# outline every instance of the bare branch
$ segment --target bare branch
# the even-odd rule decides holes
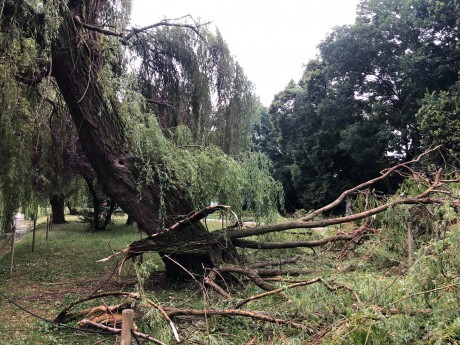
[[[76,15],[73,16],[74,22],[75,24],[80,26],[86,29],[100,33],[105,35],[118,37],[122,38],[124,37],[123,33],[116,32],[111,30],[105,29],[101,27],[96,26],[87,24],[83,22],[82,21],[80,17]]]
[[[124,292],[118,291],[116,292],[109,292],[101,294],[88,296],[80,299],[69,304],[66,308],[61,311],[54,321],[55,322],[59,323],[64,321],[68,312],[75,306],[80,303],[100,298],[112,296],[120,296],[129,297],[135,299],[139,299],[139,298],[138,294],[130,292]]]
[[[199,30],[200,27],[210,24],[210,22],[208,22],[201,24],[196,23],[192,18],[194,24],[178,23],[170,22],[183,19],[187,17],[192,17],[189,15],[175,19],[165,19],[159,22],[146,26],[139,28],[131,28],[127,33],[123,33],[110,30],[106,29],[102,27],[91,25],[83,22],[79,16],[75,15],[73,18],[76,25],[83,27],[83,28],[109,36],[112,36],[122,38],[123,43],[127,43],[132,37],[140,33],[159,27],[178,27],[187,28],[195,32],[199,36],[201,37]]]
[[[408,162],[398,164],[382,172],[382,175],[376,178],[367,181],[350,189],[345,191],[335,200],[329,204],[323,207],[312,212],[299,220],[305,221],[312,220],[317,216],[336,207],[338,205],[345,199],[345,197],[359,190],[361,190],[378,182],[385,179],[387,177],[393,172],[401,168],[407,168],[407,164],[408,165],[418,162],[425,156],[434,151],[438,150],[442,146],[438,145],[438,146],[428,150],[421,154],[415,159]]]
[[[316,283],[322,283],[330,292],[335,291],[339,289],[344,289],[353,293],[354,296],[357,301],[357,303],[362,304],[358,296],[354,290],[344,285],[339,284],[333,286],[329,283],[325,281],[322,277],[319,277],[314,279],[306,281],[291,284],[277,289],[256,295],[247,298],[241,301],[236,304],[235,309],[237,309],[241,307],[245,304],[251,301],[262,298],[268,296],[280,293],[288,289],[309,285]]]
[[[86,319],[81,322],[84,325],[91,326],[106,331],[111,332],[115,334],[119,334],[121,333],[121,329],[107,326]],[[141,338],[149,341],[159,345],[166,345],[166,344],[146,334],[134,331],[133,330],[134,335],[135,335],[139,338]]]
[[[218,269],[221,273],[228,272],[236,273],[244,275],[249,278],[252,282],[262,289],[268,291],[274,290],[275,287],[268,283],[259,275],[258,271],[245,267],[235,265],[225,264],[219,266]]]
[[[275,249],[298,248],[312,248],[324,245],[330,243],[341,241],[348,241],[356,239],[361,238],[363,234],[342,234],[317,240],[307,241],[278,242],[259,242],[255,241],[243,240],[236,238],[231,241],[237,247],[243,248],[260,249]]]
[[[208,309],[204,310],[190,309],[169,308],[164,307],[165,311],[167,312],[170,317],[175,317],[183,315],[199,316],[204,317],[221,315],[219,316],[236,316],[249,317],[254,319],[278,324],[300,329],[306,329],[307,327],[301,324],[290,321],[291,320],[278,319],[259,312],[250,311],[235,309]]]
[[[246,229],[226,229],[214,232],[213,235],[216,236],[220,235],[223,230],[227,236],[232,239],[249,237],[251,236],[264,234],[298,228],[311,228],[322,227],[360,220],[365,218],[382,212],[397,205],[408,204],[420,204],[441,203],[446,200],[442,198],[419,198],[416,197],[412,198],[399,198],[377,207],[358,213],[348,216],[334,218],[315,221],[305,221],[303,217],[299,220],[284,223],[267,225]]]

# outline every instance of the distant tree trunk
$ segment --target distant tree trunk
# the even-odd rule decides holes
[[[70,201],[67,201],[66,203],[67,209],[68,207],[69,213],[70,215],[74,215],[75,214],[75,210],[73,209],[71,204]]]
[[[65,209],[65,200],[64,195],[60,194],[54,194],[50,200],[50,202],[52,210],[52,220],[53,224],[62,224],[66,222],[65,217],[64,211]]]
[[[108,206],[107,210],[104,215],[103,222],[102,221],[101,223],[102,219],[100,219],[100,229],[102,230],[106,229],[109,224],[111,223],[111,219],[114,211],[117,206],[116,202],[115,201],[111,199]]]

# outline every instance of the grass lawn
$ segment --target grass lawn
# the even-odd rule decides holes
[[[68,216],[68,224],[55,225],[49,235],[48,241],[45,241],[45,224],[39,224],[37,228],[35,250],[31,253],[32,234],[29,233],[19,240],[15,247],[15,262],[13,276],[9,276],[9,254],[4,255],[0,261],[0,291],[27,309],[47,319],[54,319],[62,308],[72,301],[90,294],[103,285],[100,291],[111,290],[118,290],[122,288],[112,279],[103,284],[112,274],[115,262],[97,263],[96,261],[111,254],[114,250],[118,250],[141,236],[136,227],[127,227],[123,225],[123,219],[116,219],[117,223],[106,231],[94,232],[87,230],[86,225],[78,222],[76,218]],[[114,341],[113,336],[108,342],[97,336],[61,330],[54,331],[53,326],[37,320],[9,303],[0,297],[0,309],[3,316],[0,320],[0,338],[3,344],[95,344],[98,340],[111,345]],[[134,275],[133,270],[128,266],[125,275]]]

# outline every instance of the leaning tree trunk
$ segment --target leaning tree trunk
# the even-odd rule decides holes
[[[66,222],[65,217],[64,211],[65,209],[65,200],[64,195],[60,194],[56,194],[51,197],[50,202],[52,210],[52,223],[55,224],[62,224]]]
[[[108,92],[100,82],[99,73],[102,66],[101,45],[99,33],[85,29],[75,23],[79,19],[88,24],[98,25],[97,16],[101,1],[71,1],[68,9],[62,12],[62,22],[58,37],[53,46],[53,75],[63,96],[78,130],[80,142],[83,150],[95,171],[105,193],[119,205],[138,225],[140,229],[148,234],[154,234],[175,223],[179,218],[188,214],[193,210],[186,197],[188,192],[176,186],[168,190],[168,197],[164,205],[166,217],[160,218],[160,195],[159,184],[154,182],[143,186],[140,193],[137,185],[140,177],[139,161],[130,149],[125,136],[125,130],[116,98]],[[210,266],[217,255],[210,255],[213,249],[199,252],[187,252],[176,248],[180,254],[175,251],[162,252],[167,271],[174,275],[186,269],[203,271],[203,266]],[[207,241],[209,233],[201,223],[195,223],[179,232],[165,234],[163,240],[169,243],[187,243],[191,241]]]

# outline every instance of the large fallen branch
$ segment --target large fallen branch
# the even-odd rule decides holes
[[[363,234],[356,234],[353,233],[349,234],[342,234],[334,236],[324,238],[316,240],[306,241],[277,242],[260,242],[256,241],[244,240],[237,238],[231,242],[237,247],[243,248],[260,249],[276,249],[299,248],[303,247],[306,248],[312,248],[325,245],[326,244],[342,241],[350,241],[363,238]]]
[[[422,154],[412,161],[398,164],[382,172],[380,176],[345,191],[332,203],[311,212],[307,215],[296,220],[283,223],[258,226],[247,228],[242,228],[237,220],[237,226],[214,231],[198,238],[193,238],[185,240],[174,234],[180,234],[182,229],[203,219],[213,212],[224,209],[229,210],[228,206],[219,205],[205,208],[199,211],[194,212],[169,228],[139,241],[133,242],[125,249],[100,261],[105,261],[116,255],[124,255],[125,259],[146,252],[157,251],[165,258],[177,256],[188,257],[211,257],[211,260],[199,262],[192,270],[182,267],[192,278],[197,274],[203,276],[204,283],[226,298],[230,298],[229,293],[217,285],[216,279],[218,275],[226,274],[233,278],[237,275],[242,275],[248,278],[259,287],[268,291],[275,290],[275,287],[262,277],[278,275],[298,275],[312,273],[304,270],[286,269],[262,269],[243,263],[235,247],[259,249],[312,248],[327,244],[342,241],[347,241],[351,244],[358,244],[376,230],[370,227],[370,217],[400,205],[440,204],[448,200],[452,202],[452,196],[442,179],[442,170],[438,169],[429,177],[416,171],[411,165],[419,163],[421,159],[438,148],[437,147]],[[423,190],[416,196],[395,196],[385,199],[385,203],[369,209],[368,192],[366,196],[366,206],[363,211],[351,215],[319,219],[325,212],[329,212],[351,194],[366,190],[372,185],[378,182],[382,182],[392,174],[398,174],[405,177],[410,176]],[[301,228],[315,228],[360,221],[364,220],[363,224],[354,231],[349,233],[340,233],[326,238],[311,240],[287,241],[275,242],[247,239],[249,237]]]

